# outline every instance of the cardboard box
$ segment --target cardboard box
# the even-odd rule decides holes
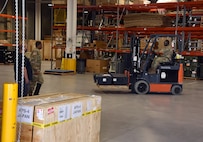
[[[43,46],[44,54],[44,60],[50,60],[51,58],[51,54],[52,50],[51,52],[52,49],[51,44],[51,40],[44,40],[43,44],[44,42]],[[54,57],[52,54],[52,59]]]
[[[52,0],[52,4],[67,4],[67,0]]]
[[[72,142],[82,142],[80,141],[90,142],[91,137],[87,136],[92,134],[91,130],[87,130],[93,124],[89,123],[89,124],[85,122],[89,121],[93,121],[91,119],[91,113],[95,112],[100,109],[96,104],[94,98],[88,97],[82,97],[82,98],[67,100],[62,101],[58,102],[39,105],[35,107],[34,120],[34,127],[33,136],[34,134],[33,141],[36,142],[48,142],[53,141],[51,142],[65,141],[69,140]],[[67,129],[70,128],[72,129]]]
[[[86,62],[86,70],[87,72],[100,73],[104,73],[108,72],[109,65],[109,61],[107,60],[101,60],[87,59]]]
[[[67,141],[74,142],[99,142],[100,128],[101,104],[101,97],[97,96],[93,96],[80,94],[70,93],[61,93],[57,94],[53,93],[54,94],[43,95],[28,97],[23,98],[23,100],[19,99],[18,112],[17,116],[18,124],[17,126],[21,125],[21,137],[20,142],[63,142]]]
[[[90,0],[77,0],[77,4],[80,5],[90,5]]]
[[[118,0],[96,0],[96,4],[99,5],[115,5],[117,1]]]
[[[94,43],[96,46],[96,48],[107,48],[107,43],[103,41],[97,40],[95,40]]]
[[[62,60],[61,58],[57,58],[55,62],[55,67],[56,69],[60,69],[61,68],[61,64]]]

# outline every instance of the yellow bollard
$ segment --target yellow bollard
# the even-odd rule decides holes
[[[62,58],[61,67],[60,69],[63,70],[65,70],[65,58]]]
[[[76,59],[68,58],[63,58],[62,61],[62,65],[64,66],[61,66],[61,69],[66,70],[71,70],[75,72],[76,72]]]
[[[2,131],[1,142],[15,142],[16,140],[16,129],[17,109],[18,91],[18,84],[14,83],[10,83],[12,84],[4,84],[3,102],[3,106],[2,121]]]
[[[71,70],[75,72],[76,72],[76,59],[67,58],[66,61],[66,68],[67,70]]]

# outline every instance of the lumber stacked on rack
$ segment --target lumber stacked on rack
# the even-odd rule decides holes
[[[99,5],[116,5],[114,4],[118,1],[116,0],[96,0],[96,4]]]
[[[124,18],[124,26],[127,27],[150,27],[171,26],[171,18],[169,17],[167,17],[163,15],[161,15],[157,13],[133,13],[131,14],[125,15]]]
[[[66,4],[68,2],[65,0],[52,0],[52,4]]]
[[[90,5],[90,0],[77,0],[77,4],[80,5]],[[68,0],[66,0],[66,1],[67,1]]]
[[[83,142],[100,142],[100,127],[101,105],[101,97],[93,95],[87,95],[72,93],[60,93],[56,94],[52,94],[27,97],[22,100],[20,98],[18,108],[18,127],[21,121],[21,136],[20,141],[23,142]]]

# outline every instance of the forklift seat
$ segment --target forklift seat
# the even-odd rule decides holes
[[[174,50],[173,53],[171,57],[171,59],[169,59],[169,62],[163,62],[159,64],[162,66],[174,65],[175,64],[175,60],[176,54]]]

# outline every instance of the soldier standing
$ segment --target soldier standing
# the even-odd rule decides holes
[[[21,97],[21,93],[22,77],[22,72],[24,72],[24,80],[23,85],[24,83],[23,92],[23,96],[27,96],[29,92],[30,87],[30,83],[32,80],[33,75],[32,72],[32,68],[29,60],[25,55],[24,60],[25,61],[21,60],[23,59],[22,52],[22,45],[19,45],[19,51],[18,58],[18,62],[15,62],[14,67],[15,76],[15,80],[18,80],[18,97]],[[16,72],[18,72],[18,78],[16,78]],[[22,67],[22,63],[23,61],[24,63],[24,67]],[[18,64],[18,68],[16,71],[16,67]],[[25,50],[26,52],[26,48],[25,46]]]
[[[36,48],[31,52],[30,59],[31,64],[33,71],[33,79],[30,86],[30,93],[28,94],[33,95],[33,91],[34,93],[34,95],[38,95],[42,84],[43,84],[44,81],[43,78],[41,71],[41,54],[40,50],[42,49],[42,43],[40,41],[36,41]]]

